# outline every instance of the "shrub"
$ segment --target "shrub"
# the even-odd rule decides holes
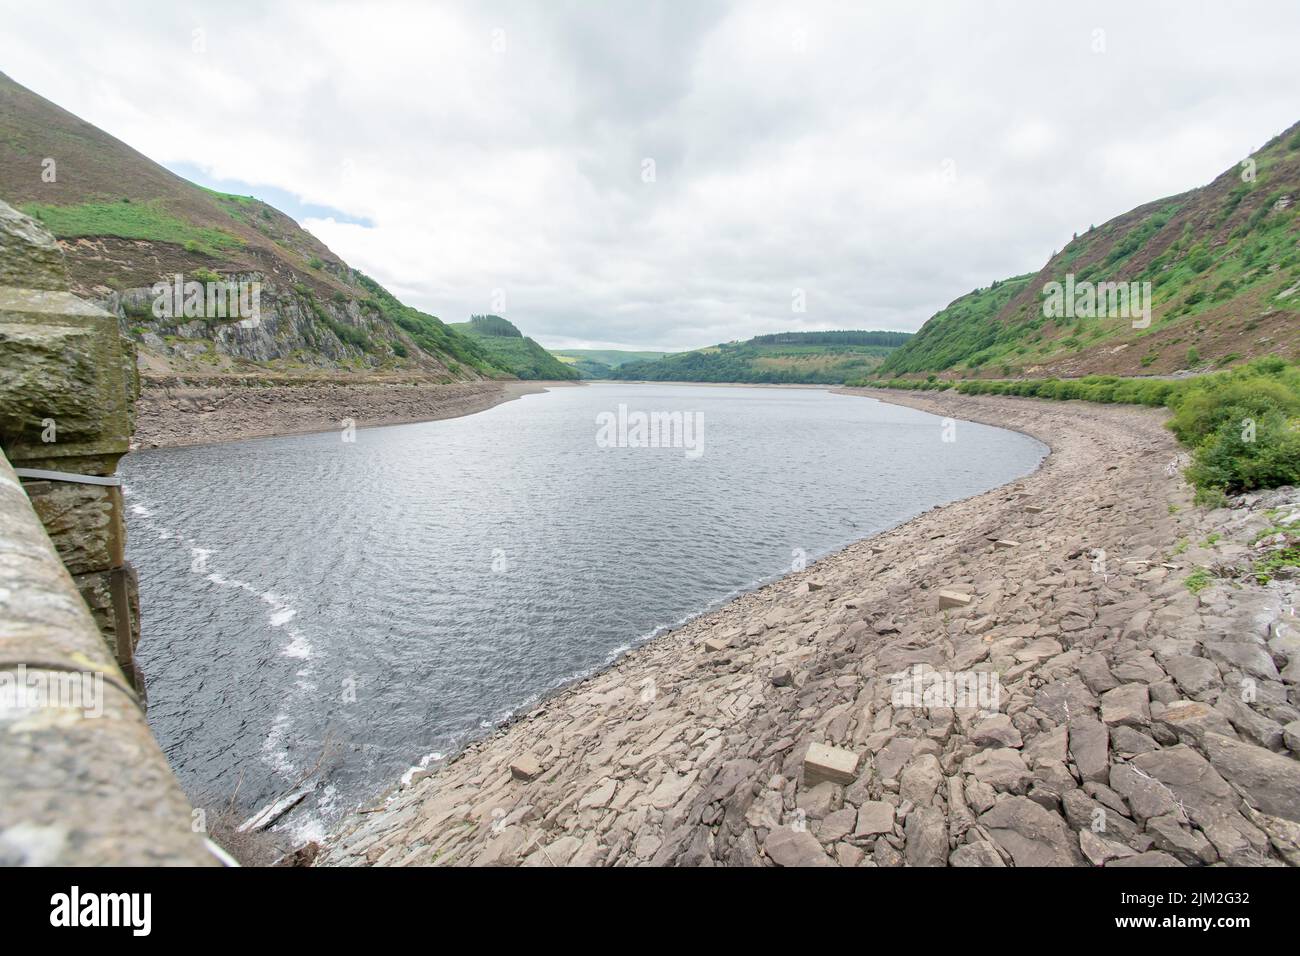
[[[1270,412],[1279,411],[1287,418],[1300,417],[1300,391],[1278,378],[1252,374],[1239,377],[1213,378],[1196,382],[1182,391],[1174,401],[1174,415],[1168,424],[1180,441],[1195,447],[1228,423],[1241,430],[1243,420],[1252,419],[1259,423]],[[1255,369],[1260,367],[1253,364],[1247,368]]]
[[[1280,410],[1272,410],[1254,421],[1253,430],[1235,421],[1226,421],[1206,440],[1195,448],[1192,463],[1185,472],[1188,479],[1197,488],[1219,488],[1231,493],[1300,483],[1300,433]]]

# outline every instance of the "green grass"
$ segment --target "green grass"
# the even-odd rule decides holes
[[[33,203],[21,207],[23,211],[44,223],[57,238],[102,236],[170,243],[182,246],[190,251],[213,256],[221,250],[238,248],[243,242],[234,236],[216,229],[193,226],[171,215],[156,201],[141,203],[124,201],[103,202],[61,206]]]
[[[1198,567],[1185,579],[1184,583],[1188,590],[1193,594],[1198,594],[1211,585],[1211,581],[1209,573],[1206,568]]]
[[[1282,569],[1300,567],[1300,538],[1288,534],[1286,545],[1274,551],[1267,556],[1255,562],[1251,571],[1260,585],[1267,584]]]

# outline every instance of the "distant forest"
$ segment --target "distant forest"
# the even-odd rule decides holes
[[[761,335],[747,341],[669,355],[657,360],[627,362],[598,376],[590,370],[583,370],[587,376],[634,380],[763,383],[807,383],[836,384],[859,379],[871,373],[895,350],[908,341],[910,333],[875,331],[827,331],[823,332],[795,332]]]
[[[471,315],[470,324],[475,332],[481,335],[501,337],[522,337],[520,330],[507,320],[499,316],[488,314],[484,315]]]
[[[817,345],[840,346],[850,345],[881,346],[892,348],[899,348],[908,341],[912,333],[883,331],[822,331],[820,332],[791,332],[760,335],[749,340],[749,344],[758,345]]]

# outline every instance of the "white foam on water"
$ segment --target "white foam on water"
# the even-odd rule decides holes
[[[213,549],[203,548],[180,532],[175,532],[152,521],[153,510],[137,500],[132,506],[132,513],[145,519],[145,525],[162,540],[174,539],[191,552],[191,572],[204,575],[204,579],[220,587],[242,590],[269,606],[268,619],[271,628],[281,628],[297,616],[298,610],[286,599],[271,591],[265,591],[208,565]],[[262,758],[276,775],[286,780],[293,780],[300,774],[290,756],[288,744],[293,734],[293,703],[298,696],[315,693],[316,685],[309,680],[313,668],[308,665],[297,671],[292,693],[288,694],[282,710],[275,716],[262,747]],[[291,628],[288,632],[288,640],[280,651],[281,656],[306,661],[312,659],[314,646],[301,631]],[[302,827],[311,830],[320,829],[323,836],[323,823],[318,815],[303,822]],[[123,485],[123,494],[139,499],[135,492]]]
[[[421,758],[418,764],[410,767],[403,773],[400,781],[402,786],[409,785],[414,774],[420,771],[428,768],[430,764],[440,762],[445,759],[445,753],[438,751],[434,751]]]

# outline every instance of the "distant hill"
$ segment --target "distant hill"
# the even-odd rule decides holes
[[[119,315],[124,331],[138,342],[144,374],[267,369],[289,373],[319,370],[409,372],[444,381],[510,376],[509,370],[496,364],[475,338],[458,333],[433,316],[403,304],[375,282],[350,267],[291,218],[257,199],[206,190],[172,173],[115,138],[0,74],[0,198],[41,220],[62,242],[75,291]],[[178,273],[201,283],[240,280],[261,283],[260,320],[256,325],[219,319],[159,319],[152,314],[152,284]]]
[[[631,361],[656,360],[672,353],[657,351],[635,351],[591,349],[561,349],[552,351],[557,357],[593,361],[612,368]]]
[[[1300,124],[1295,125],[1204,187],[1143,205],[1095,228],[1086,226],[1036,274],[1018,276],[966,294],[933,316],[906,345],[889,356],[875,374],[882,377],[934,374],[947,378],[992,377],[1075,377],[1091,374],[1167,374],[1229,366],[1267,354],[1300,359]],[[1064,285],[1068,277],[1076,290],[1083,283],[1151,283],[1150,327],[1134,328],[1134,316],[1086,317],[1047,316],[1045,287],[1054,282]]]
[[[629,362],[659,359],[672,353],[656,351],[641,351],[586,349],[552,350],[558,358],[578,371],[582,379],[607,379],[611,377],[611,370]]]
[[[576,380],[581,376],[574,366],[564,363],[533,340],[523,336],[519,329],[506,319],[493,315],[471,316],[470,322],[451,324],[451,328],[475,340],[495,364],[506,369],[518,378],[530,380]]]
[[[627,380],[775,383],[837,384],[862,377],[874,371],[888,355],[908,341],[910,332],[831,331],[827,332],[794,332],[759,336],[744,342],[726,343],[704,349],[667,355],[657,360],[625,362],[610,370],[608,377]]]

